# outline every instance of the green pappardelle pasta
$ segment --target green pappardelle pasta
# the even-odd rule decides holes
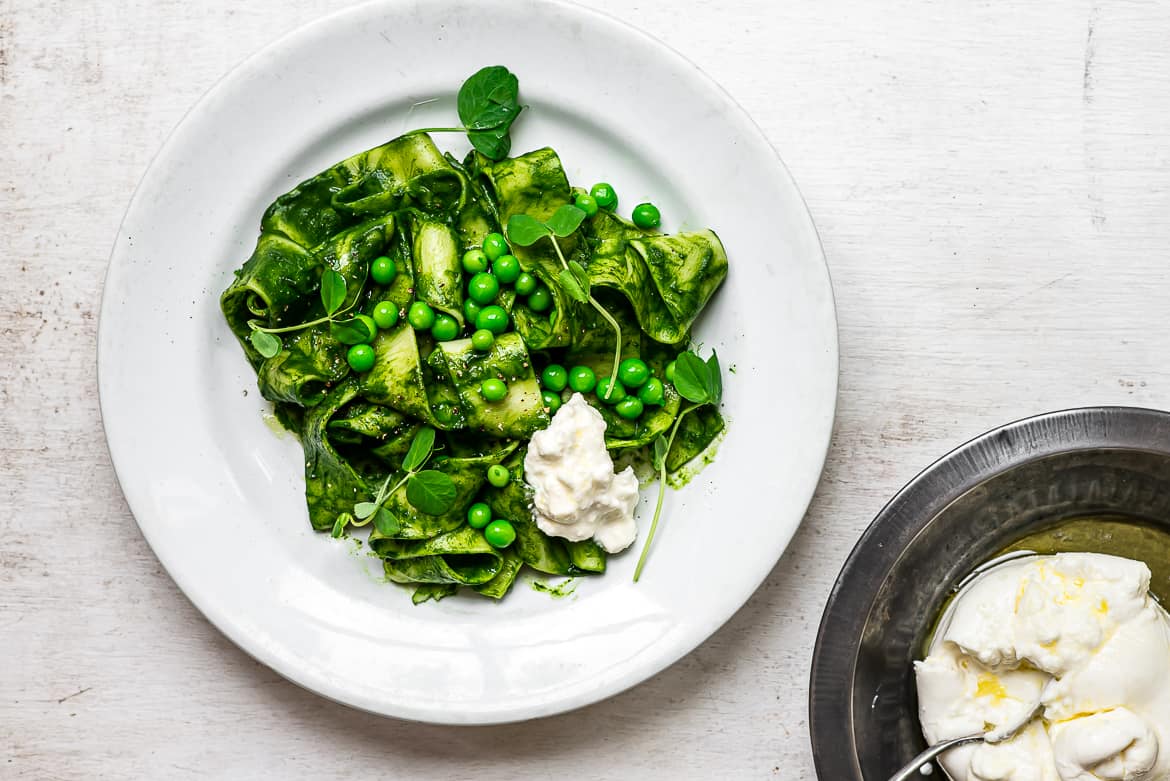
[[[583,394],[606,420],[605,443],[611,454],[654,465],[655,473],[673,473],[708,447],[723,430],[717,395],[703,403],[672,372],[688,347],[692,324],[727,275],[727,258],[719,238],[709,229],[666,236],[624,219],[583,191],[571,188],[558,156],[550,147],[507,158],[507,123],[493,129],[482,122],[471,133],[476,148],[461,161],[441,152],[427,132],[410,133],[343,161],[281,195],[265,211],[255,249],[220,298],[224,316],[256,372],[259,390],[304,444],[307,514],[313,529],[338,535],[369,524],[369,549],[383,561],[387,580],[412,586],[414,603],[441,599],[461,589],[496,599],[506,594],[524,568],[561,577],[604,573],[608,554],[591,540],[573,542],[544,534],[533,520],[531,490],[522,479],[527,442],[590,376],[600,381]],[[557,228],[558,210],[578,202],[585,217],[570,231],[524,245],[506,238],[510,218],[521,214]],[[601,399],[602,388],[616,372],[615,351],[631,384],[621,399]],[[484,505],[505,524],[486,534]],[[578,279],[565,281],[571,264]],[[468,522],[473,507],[480,524]]]

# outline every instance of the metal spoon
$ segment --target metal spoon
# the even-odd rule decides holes
[[[918,775],[923,767],[937,756],[953,748],[977,742],[984,742],[993,744],[1009,740],[1034,720],[1044,707],[1038,699],[1023,718],[1006,726],[984,733],[979,733],[947,740],[935,744],[922,752],[891,777],[888,781],[908,781]]]

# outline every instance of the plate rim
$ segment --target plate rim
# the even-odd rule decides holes
[[[547,701],[522,713],[480,714],[464,719],[433,710],[426,713],[405,713],[391,706],[381,708],[345,700],[295,677],[296,670],[283,670],[275,655],[249,640],[248,634],[236,627],[220,607],[197,599],[188,583],[165,559],[147,527],[126,484],[130,481],[119,464],[108,415],[109,396],[107,363],[110,311],[115,308],[110,292],[110,282],[119,261],[130,251],[123,228],[141,206],[142,193],[162,160],[172,153],[182,130],[196,113],[206,108],[246,69],[327,27],[363,18],[377,9],[390,13],[414,6],[417,0],[367,0],[311,19],[275,38],[232,65],[192,103],[166,135],[140,175],[118,225],[103,279],[96,345],[96,362],[99,412],[105,444],[118,485],[139,530],[160,565],[198,613],[242,652],[297,686],[333,702],[371,714],[421,723],[456,725],[505,724],[564,713],[608,699],[654,677],[702,645],[742,609],[776,567],[802,523],[822,481],[836,423],[840,396],[840,339],[835,290],[821,237],[803,194],[777,149],[754,118],[722,85],[681,52],[646,31],[609,13],[565,0],[526,0],[533,5],[552,7],[560,14],[575,15],[639,38],[659,57],[671,58],[686,69],[689,76],[721,97],[749,132],[770,151],[770,162],[777,167],[778,183],[788,189],[799,206],[799,220],[812,237],[815,251],[804,261],[823,278],[827,326],[825,337],[832,401],[812,451],[816,456],[815,480],[794,496],[794,504],[802,508],[799,519],[779,542],[772,565],[755,578],[735,607],[704,630],[693,642],[688,637],[637,670],[574,699]]]

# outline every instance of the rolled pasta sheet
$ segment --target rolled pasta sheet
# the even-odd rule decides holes
[[[221,296],[220,305],[231,330],[236,335],[253,365],[257,365],[263,360],[248,341],[250,334],[249,320],[258,320],[268,326],[281,326],[296,323],[311,306],[311,296],[317,288],[320,274],[312,252],[279,234],[262,234],[251,256],[235,274],[235,278]]]
[[[371,262],[391,248],[395,230],[395,216],[388,214],[367,221],[340,232],[322,243],[314,252],[318,265],[318,279],[325,268],[330,268],[340,274],[346,281],[346,296],[342,309],[352,306],[364,291]]]
[[[421,355],[418,335],[408,323],[401,323],[394,328],[380,331],[371,344],[376,356],[374,367],[362,377],[360,384],[361,394],[365,399],[417,418],[441,430],[466,427],[466,422],[456,403],[456,397],[450,393],[443,393],[443,385],[434,379],[430,369],[425,371]]]
[[[322,402],[306,413],[303,424],[302,439],[305,456],[305,472],[306,494],[310,523],[315,530],[324,531],[331,529],[340,514],[352,512],[354,504],[374,495],[376,487],[359,475],[352,465],[337,452],[328,436],[328,424],[337,411],[356,398],[358,393],[357,382],[347,380],[331,390]]]
[[[385,144],[355,155],[303,182],[289,192],[277,198],[264,214],[261,225],[263,232],[280,233],[305,248],[315,247],[337,233],[373,215],[380,215],[410,207],[431,213],[450,211],[462,207],[467,181],[444,157],[426,134],[413,134],[397,138]]]
[[[428,361],[438,375],[442,375],[457,395],[461,416],[472,430],[491,436],[505,438],[526,438],[549,424],[549,414],[543,405],[540,388],[527,348],[519,334],[512,332],[497,336],[489,350],[485,352],[475,350],[470,339],[461,339],[438,343]],[[502,379],[508,386],[506,398],[497,402],[487,402],[480,390],[482,382],[488,379]]]
[[[383,506],[399,521],[400,529],[391,537],[382,534],[375,529],[369,539],[370,548],[378,555],[382,555],[387,540],[422,539],[434,537],[454,530],[465,523],[467,510],[486,481],[486,472],[489,467],[506,459],[518,447],[516,442],[503,442],[496,450],[478,456],[462,458],[438,458],[426,467],[442,472],[450,477],[456,488],[456,498],[447,512],[440,515],[422,513],[411,505],[407,497],[407,489],[405,485],[398,488],[389,496]]]
[[[263,360],[257,371],[257,380],[262,396],[270,401],[287,403],[305,407],[313,407],[321,402],[332,385],[345,378],[349,371],[346,361],[346,348],[331,335],[327,323],[285,335],[282,351],[271,358]]]
[[[642,330],[654,340],[667,344],[677,344],[686,340],[694,320],[726,277],[728,265],[724,247],[712,230],[670,235],[647,234],[619,217],[600,211],[589,223],[593,249],[587,267],[592,285],[613,289],[622,294],[631,304]]]
[[[386,407],[355,399],[328,422],[328,433],[332,441],[362,448],[394,469],[398,469],[414,437],[423,426],[418,420]]]
[[[503,570],[503,555],[488,544],[482,534],[468,525],[432,538],[417,540],[379,539],[379,554],[384,560],[384,571],[389,580],[400,583],[431,583],[465,585],[471,586],[487,584]]]
[[[461,328],[464,323],[461,254],[459,248],[458,237],[454,230],[444,223],[426,218],[416,218],[413,222],[413,238],[412,253],[415,297],[438,311],[446,313],[457,320]]]

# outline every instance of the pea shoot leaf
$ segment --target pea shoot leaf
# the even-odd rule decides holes
[[[706,362],[708,387],[710,398],[710,403],[716,405],[721,403],[723,388],[720,368],[716,352],[713,350],[711,355]]]
[[[253,330],[249,338],[252,345],[261,356],[265,358],[271,358],[280,353],[282,347],[282,343],[279,337],[273,334],[258,330]]]
[[[664,435],[660,435],[654,440],[653,451],[653,458],[652,462],[655,469],[660,471],[664,468],[665,460],[669,451],[669,443]]]
[[[422,513],[433,515],[440,515],[451,509],[457,495],[457,489],[451,477],[444,473],[436,470],[426,470],[414,474],[407,484],[406,495],[409,502]]]
[[[402,468],[408,472],[414,472],[422,466],[430,455],[434,445],[436,433],[434,428],[427,426],[420,429],[415,435],[403,460]]]
[[[343,344],[350,345],[367,343],[373,336],[366,322],[357,318],[331,323],[330,330],[333,337]]]
[[[563,238],[575,232],[587,215],[582,209],[570,204],[564,204],[547,221],[546,226],[556,237]]]
[[[328,268],[322,272],[320,284],[321,300],[327,315],[332,315],[340,309],[346,297],[346,283],[344,277],[335,270]]]
[[[379,504],[372,502],[361,502],[354,505],[354,515],[359,520],[365,520],[375,513],[379,508]]]
[[[504,66],[489,66],[478,71],[466,80],[458,92],[457,109],[461,122],[468,130],[468,139],[476,149],[490,159],[499,160],[506,156],[511,149],[510,127],[523,109],[518,102],[518,78]]]
[[[373,517],[373,524],[375,529],[381,534],[385,536],[394,536],[400,531],[401,525],[398,519],[388,510],[383,507],[378,507]]]
[[[588,301],[589,295],[587,289],[582,287],[580,283],[570,269],[563,269],[558,276],[558,282],[570,298],[582,303]]]
[[[674,383],[677,392],[686,399],[696,404],[705,404],[711,401],[710,384],[708,380],[708,365],[693,352],[687,351],[680,354],[675,360]]]
[[[530,246],[542,238],[549,236],[552,232],[547,225],[526,214],[518,214],[511,216],[506,227],[507,238],[510,243],[525,247]]]
[[[348,524],[353,521],[353,517],[348,513],[340,513],[336,519],[331,531],[331,537],[336,538],[340,538]]]

